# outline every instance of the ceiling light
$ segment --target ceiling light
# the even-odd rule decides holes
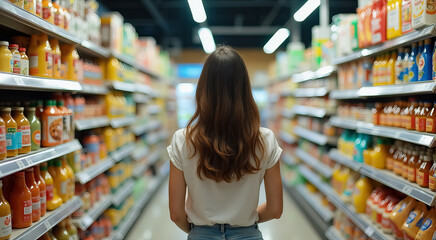
[[[270,54],[274,52],[289,36],[290,34],[289,30],[285,28],[282,28],[277,31],[265,45],[263,48],[264,52],[268,54]]]
[[[201,41],[204,51],[208,54],[210,54],[215,51],[216,47],[214,39],[211,31],[209,28],[203,27],[198,30],[199,37]]]
[[[188,3],[193,17],[194,21],[198,23],[202,23],[206,21],[207,18],[205,10],[203,5],[202,0],[188,0]]]
[[[320,0],[309,0],[294,14],[293,18],[294,16],[295,21],[300,22],[304,21],[316,8],[320,6]]]

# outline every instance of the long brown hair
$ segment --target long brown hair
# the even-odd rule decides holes
[[[260,170],[260,166],[264,153],[264,144],[260,132],[260,118],[257,106],[252,95],[250,81],[244,61],[238,53],[230,47],[220,46],[206,60],[198,82],[196,93],[196,112],[188,123],[186,131],[186,138],[194,148],[191,158],[198,154],[197,173],[201,180],[202,176],[218,182],[223,181],[227,182],[238,181],[246,174],[253,174]]]

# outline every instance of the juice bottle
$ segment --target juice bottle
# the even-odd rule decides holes
[[[414,110],[415,122],[415,126],[414,130],[419,131],[419,119],[418,119],[422,109],[424,105],[424,103],[423,102],[419,102],[417,107]]]
[[[12,67],[12,73],[19,74],[21,73],[21,55],[19,51],[18,50],[18,45],[16,44],[11,44],[10,43],[9,48],[12,54],[12,62],[11,60]]]
[[[47,210],[53,210],[60,206],[63,202],[62,200],[57,193],[55,188],[54,187],[54,182],[52,177],[48,171],[47,161],[40,164],[41,175],[43,179],[46,184],[46,202]]]
[[[412,153],[412,147],[409,143],[407,146],[406,144],[406,149],[404,151],[403,158],[401,160],[401,176],[406,179],[408,178],[408,164],[410,157],[411,159]]]
[[[0,160],[2,160],[6,158],[7,157],[6,140],[6,125],[4,120],[0,117]]]
[[[64,14],[63,10],[59,4],[59,0],[54,0],[53,3],[54,20],[54,24],[62,28],[64,27]]]
[[[12,228],[22,228],[29,227],[32,223],[32,195],[25,182],[25,173],[23,171],[15,173],[14,178],[14,186],[10,195],[10,203],[12,211]]]
[[[57,240],[70,240],[70,238],[68,232],[65,228],[65,223],[63,219],[59,224],[54,227],[52,231],[53,231],[53,235],[55,236]]]
[[[70,197],[68,190],[68,187],[69,179],[68,175],[62,166],[62,163],[60,159],[55,159],[53,163],[54,165],[54,171],[55,173],[53,177],[54,177],[54,184],[56,191],[59,195],[61,198],[63,202],[67,202]]]
[[[47,200],[46,193],[47,195],[46,188],[46,184],[42,176],[41,177],[40,166],[39,167],[38,165],[33,167],[34,172],[34,176],[35,180],[38,185],[40,191],[41,217],[45,215],[47,206],[46,205],[46,198]]]
[[[56,100],[48,100],[46,103],[46,107],[43,112],[42,139],[42,146],[46,147],[58,145],[62,143],[63,127],[63,115],[56,106]]]
[[[12,54],[8,47],[9,45],[10,44],[6,41],[0,41],[0,71],[4,72],[8,72],[11,73],[12,71]]]
[[[416,62],[416,57],[418,53],[418,47],[416,43],[412,43],[412,48],[409,59],[409,63],[408,67],[409,77],[408,82],[414,82],[418,81],[418,68]]]
[[[434,239],[434,234],[436,230],[436,212],[434,207],[432,208],[431,208],[426,218],[421,226],[421,227],[417,234],[415,239],[418,240],[430,240]]]
[[[67,175],[68,179],[68,192],[69,198],[72,198],[74,196],[75,190],[75,181],[74,172],[68,163],[66,154],[65,156],[60,157],[62,163],[62,167]]]
[[[364,177],[362,177],[356,182],[355,187],[355,189],[352,197],[354,206],[357,213],[365,213],[366,209],[366,201],[370,195],[372,190],[372,186],[368,178]]]
[[[26,48],[19,48],[20,55],[21,59],[21,66],[20,64],[21,69],[20,74],[25,75],[29,75],[29,59],[27,55],[26,54]]]
[[[419,154],[419,148],[414,148],[412,152],[411,156],[408,161],[408,175],[407,179],[412,182],[416,182],[417,174],[417,170],[421,164],[421,162]]]
[[[401,200],[396,196],[392,196],[392,197],[389,203],[387,204],[382,216],[382,222],[381,227],[383,231],[383,232],[391,234],[392,233],[391,224],[389,216],[392,212],[394,208],[398,203]]]
[[[395,71],[395,64],[397,57],[397,56],[396,52],[392,52],[390,55],[390,57],[387,63],[387,69],[386,80],[386,84],[395,84],[395,76],[396,78]]]
[[[404,56],[402,61],[403,65],[402,70],[403,68],[403,72],[402,74],[403,78],[403,82],[405,83],[409,82],[409,66],[410,50],[409,48],[405,48],[404,51]]]
[[[22,136],[21,137],[21,147],[18,152],[20,153],[18,154],[23,154],[27,153],[31,151],[31,132],[30,123],[23,113],[24,109],[23,107],[14,107],[12,110],[12,116],[16,122],[17,124],[17,133]]]
[[[376,146],[375,146],[373,151],[371,153],[371,165],[375,167],[380,169],[384,169],[386,166],[386,160],[388,153],[388,147],[385,140],[381,138],[379,138],[378,137]]]
[[[11,115],[11,108],[0,108],[0,110],[1,118],[5,121],[6,135],[6,139],[7,157],[13,157],[18,155],[18,149],[19,145],[18,141],[22,138],[21,137],[17,132],[17,124]]]
[[[431,109],[432,105],[430,102],[424,102],[424,103],[423,107],[422,107],[417,119],[418,121],[416,125],[418,131],[425,132],[426,130],[426,126],[427,116]]]
[[[44,47],[41,45],[39,45],[39,36],[35,34],[31,36],[31,39],[28,51],[29,63],[29,75],[36,76],[43,76],[44,73],[40,70],[39,66],[43,64],[45,58],[44,51]]]
[[[429,112],[428,113],[426,117],[426,132],[431,133],[436,133],[436,101],[435,103],[434,101],[433,106]]]
[[[419,58],[418,63],[418,80],[421,81],[428,81],[432,79],[432,52],[431,39],[427,39],[426,38],[424,47],[422,53]]]
[[[74,51],[74,46],[72,45],[62,45],[60,46],[61,54],[61,59],[62,65],[65,65],[65,72],[60,76],[64,79],[73,80],[77,80],[77,74],[76,70],[77,60],[73,53]]]
[[[5,198],[2,191],[3,184],[1,179],[0,182],[0,240],[6,240],[10,238],[12,232],[11,215],[11,207],[10,205]]]
[[[404,74],[403,67],[404,50],[403,48],[399,48],[398,51],[398,56],[395,62],[395,83],[398,84],[403,83],[403,72]]]
[[[41,124],[37,117],[36,116],[35,111],[36,113],[36,108],[34,107],[26,107],[25,110],[25,115],[29,121],[30,122],[31,138],[31,151],[35,151],[40,149],[41,137]]]
[[[48,77],[52,78],[53,76],[53,62],[52,49],[48,40],[48,36],[45,34],[41,34],[40,39],[39,46],[40,44],[43,48],[43,51],[45,58],[39,59],[39,63],[41,63],[41,60],[43,60],[43,62],[44,63],[40,64],[40,71],[41,69],[41,68],[45,68],[43,72],[45,72],[44,76],[42,77]],[[42,47],[38,47],[38,49],[40,48]]]
[[[58,40],[54,38],[49,41],[49,42],[52,49],[53,67],[53,78],[61,78],[61,53],[58,41]]]
[[[425,156],[421,165],[417,171],[417,182],[420,186],[425,187],[429,187],[429,173],[433,162],[432,161],[432,151],[431,149],[427,149],[427,152]]]
[[[51,0],[42,0],[42,18],[47,21],[53,24],[54,24],[54,10],[53,5]]]
[[[428,213],[427,207],[424,203],[420,202],[416,208],[412,211],[410,213],[407,219],[404,223],[402,227],[402,230],[404,235],[404,239],[409,240],[414,240],[418,232]]]
[[[398,141],[394,141],[396,142],[394,144],[390,146],[386,160],[386,169],[393,171],[394,167],[394,155],[398,148]]]
[[[436,153],[433,153],[433,163],[431,168],[429,172],[429,186],[430,190],[435,191],[436,191]]]
[[[405,222],[408,217],[409,213],[414,209],[415,209],[418,204],[418,202],[414,199],[409,196],[408,196],[397,204],[392,211],[389,217],[391,222],[392,233],[395,238],[401,239],[403,238],[402,227],[403,223]]]
[[[34,14],[35,14],[35,0],[25,0],[24,3],[24,8],[25,10]]]
[[[34,172],[32,167],[25,169],[25,178],[26,184],[29,189],[31,193],[32,201],[32,221],[35,222],[39,220],[41,216],[41,210],[40,193],[39,186],[36,182],[34,176]]]
[[[64,221],[65,221],[65,227],[70,237],[70,240],[79,240],[78,234],[78,230],[77,229],[74,225],[71,220],[71,217],[67,217]]]

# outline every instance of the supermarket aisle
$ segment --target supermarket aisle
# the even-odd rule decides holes
[[[136,224],[131,230],[130,234],[128,235],[127,240],[173,240],[186,239],[186,234],[180,230],[170,221],[168,207],[168,194],[167,181],[156,194],[156,195],[144,211],[142,215],[138,220]],[[281,219],[259,225],[265,240],[304,240],[308,239],[315,240],[319,239],[317,234],[289,196],[287,192],[284,192],[284,211]],[[265,194],[263,190],[261,193],[260,202],[265,201]]]

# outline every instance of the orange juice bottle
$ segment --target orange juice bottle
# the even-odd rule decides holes
[[[21,134],[21,149],[19,149],[19,154],[23,154],[27,153],[31,151],[31,134],[30,123],[23,113],[25,108],[21,107],[14,107],[12,110],[12,115],[17,124],[17,134],[18,132],[20,136]]]
[[[414,240],[418,232],[428,213],[427,207],[424,203],[420,202],[416,208],[412,211],[410,213],[407,219],[404,223],[402,227],[402,230],[404,235],[404,239],[409,240]]]
[[[10,205],[5,198],[3,194],[2,188],[3,186],[2,180],[0,180],[0,240],[6,240],[10,238],[12,232],[11,215],[11,207]]]
[[[32,221],[35,222],[39,220],[41,216],[41,210],[40,193],[39,186],[36,182],[34,176],[34,172],[32,167],[25,169],[25,178],[26,184],[29,189],[31,193],[32,199]]]
[[[417,234],[415,239],[418,240],[430,240],[434,239],[434,235],[436,231],[436,211],[434,207],[431,209],[430,209],[429,213],[421,226],[421,227]]]
[[[46,103],[46,107],[44,110],[42,117],[42,143],[41,145],[45,147],[55,146],[62,143],[63,127],[63,115],[56,106],[56,100],[48,100]]]
[[[41,217],[45,215],[46,211],[46,184],[42,176],[41,177],[40,166],[39,167],[38,165],[33,167],[34,171],[34,176],[35,180],[38,185],[40,191],[40,195],[41,213]]]
[[[60,46],[61,52],[61,59],[62,65],[65,65],[65,72],[60,75],[64,79],[73,80],[77,80],[77,62],[78,60],[76,55],[75,50],[73,45],[62,45]]]
[[[25,173],[23,171],[15,173],[14,178],[14,186],[10,194],[10,203],[12,211],[12,228],[22,228],[29,227],[32,223],[32,195],[25,182]]]
[[[6,135],[6,139],[7,157],[13,157],[18,155],[18,149],[19,145],[18,140],[19,140],[16,133],[17,133],[17,124],[11,115],[11,108],[0,108],[0,111],[1,117],[5,122]]]
[[[40,40],[39,45],[43,46],[45,58],[41,59],[45,62],[40,66],[45,67],[45,76],[43,77],[53,77],[53,62],[52,49],[48,40],[48,36],[46,34],[42,34],[40,38]]]
[[[44,56],[43,55],[45,54],[38,54],[41,52],[43,53],[43,48],[39,49],[39,36],[35,34],[34,33],[31,37],[30,43],[27,54],[29,58],[29,75],[35,76],[39,76],[40,72],[39,65],[39,58]]]
[[[4,120],[0,117],[0,160],[2,160],[6,158],[7,157],[6,142],[6,125]]]
[[[47,162],[44,162],[40,164],[41,175],[45,182],[46,186],[46,202],[47,210],[53,210],[62,205],[63,201],[62,200],[57,193],[55,188],[54,187],[54,182],[52,177],[48,171],[48,166]],[[54,170],[53,173],[55,173]]]
[[[377,144],[374,148],[374,149],[371,153],[371,162],[372,166],[373,166],[380,169],[384,169],[386,165],[386,159],[388,155],[388,145],[386,145],[386,141],[384,139],[380,138],[377,139]]]
[[[66,172],[62,167],[62,163],[60,159],[55,159],[53,165],[54,163],[54,186],[57,192],[61,198],[63,202],[67,202],[69,198],[68,187],[69,180],[68,176]]]
[[[66,154],[65,155],[61,157],[62,167],[64,171],[67,175],[68,179],[68,194],[69,198],[72,198],[74,196],[75,190],[75,181],[74,172],[68,163]]]
[[[0,41],[0,71],[2,72],[6,72],[10,73],[13,71],[12,64],[12,54],[8,47],[9,45],[10,44],[6,41]]]
[[[52,49],[53,67],[53,78],[61,78],[61,53],[58,41],[57,39],[51,39],[49,42]]]
[[[372,186],[368,178],[364,177],[362,177],[356,182],[355,187],[355,189],[353,195],[353,202],[355,209],[357,213],[365,213],[366,209],[366,202],[371,193],[372,189]]]
[[[42,3],[42,18],[47,21],[53,24],[54,24],[54,10],[53,5],[51,0],[43,0]]]

